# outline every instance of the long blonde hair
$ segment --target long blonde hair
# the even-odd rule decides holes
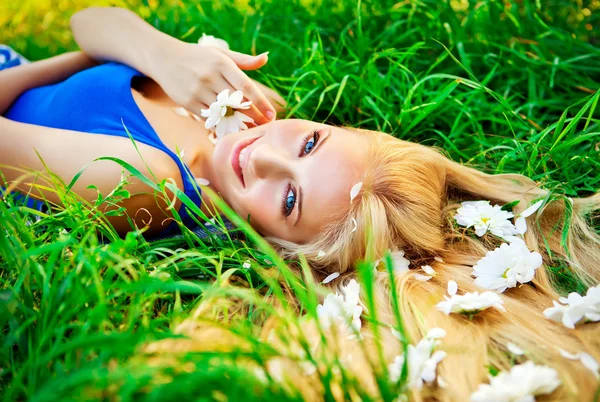
[[[375,261],[390,251],[403,250],[411,263],[409,271],[391,274],[387,271],[377,271],[372,288],[373,310],[365,309],[367,317],[361,331],[362,339],[332,334],[324,339],[314,320],[302,321],[302,328],[291,329],[274,316],[264,322],[259,340],[281,351],[281,356],[304,355],[299,338],[307,340],[313,355],[335,355],[344,359],[343,366],[355,375],[362,391],[379,399],[377,373],[404,350],[393,332],[382,328],[397,328],[397,316],[401,317],[404,338],[415,345],[431,328],[442,327],[447,334],[439,348],[447,352],[447,356],[438,366],[437,372],[447,386],[427,386],[410,394],[411,400],[466,401],[479,384],[486,382],[490,368],[508,371],[513,364],[527,360],[550,366],[558,371],[562,384],[547,400],[591,401],[598,385],[595,376],[578,361],[568,360],[560,355],[559,348],[571,353],[586,351],[600,361],[600,338],[597,333],[598,324],[585,324],[571,330],[544,317],[541,312],[559,297],[550,267],[563,266],[587,285],[596,284],[600,276],[600,238],[585,220],[600,208],[600,195],[574,200],[554,196],[522,175],[490,175],[451,161],[437,150],[379,133],[360,131],[358,135],[370,135],[369,166],[363,176],[361,193],[353,200],[348,211],[341,211],[311,244],[295,244],[269,238],[283,256],[305,256],[314,273],[342,272],[338,286],[357,276],[356,264],[362,260]],[[529,229],[524,237],[528,248],[541,254],[544,262],[532,282],[500,294],[507,312],[487,311],[470,319],[461,315],[446,315],[436,310],[435,305],[442,300],[450,278],[458,283],[461,292],[479,291],[472,278],[473,264],[502,242],[492,236],[476,237],[463,228],[455,227],[453,215],[462,200],[488,200],[497,205],[520,201],[513,209],[518,214],[540,197],[546,200],[544,207],[528,220]],[[227,330],[227,325],[216,324],[223,311],[231,311],[237,299],[215,296],[200,304],[192,316],[182,322],[175,331],[187,336],[189,340],[165,340],[149,345],[147,352],[165,351],[170,357],[176,350],[251,350],[252,341]],[[266,365],[269,372],[279,360],[305,400],[323,400],[323,384],[314,376],[306,376],[299,365],[282,357],[269,360]],[[437,274],[427,282],[414,279],[419,267],[426,264],[432,266]],[[510,341],[526,352],[524,357],[511,355],[506,348]],[[332,390],[335,400],[346,400],[348,391],[341,385]],[[360,396],[350,395],[350,399],[361,400]],[[286,293],[293,303],[292,291]]]
[[[575,353],[584,350],[600,360],[600,338],[597,324],[587,324],[571,330],[544,317],[541,313],[558,297],[550,267],[559,266],[568,269],[586,285],[598,284],[600,276],[600,237],[589,225],[587,219],[600,208],[600,194],[580,199],[555,197],[526,177],[516,174],[490,175],[451,161],[436,149],[399,140],[386,134],[361,131],[372,138],[368,167],[362,180],[362,188],[347,212],[338,217],[312,243],[299,245],[271,239],[287,257],[303,253],[314,268],[326,273],[341,272],[348,278],[354,276],[352,268],[358,260],[381,258],[388,250],[404,250],[413,268],[428,264],[438,273],[432,280],[425,282],[414,280],[415,270],[395,275],[394,290],[387,272],[377,274],[375,297],[379,320],[394,326],[394,315],[391,302],[393,292],[398,296],[401,317],[409,338],[414,344],[432,327],[443,327],[448,334],[443,343],[449,355],[437,369],[448,384],[446,388],[427,389],[424,394],[413,394],[414,401],[428,396],[441,401],[467,400],[479,384],[486,381],[489,367],[507,370],[513,365],[506,346],[509,341],[526,351],[526,355],[537,363],[549,365],[558,371],[563,384],[552,396],[552,400],[591,400],[598,385],[594,375],[581,364],[559,356],[559,348]],[[453,214],[463,200],[487,200],[500,205],[517,201],[514,212],[519,213],[540,197],[547,201],[535,219],[528,219],[529,228],[524,238],[529,249],[541,253],[544,263],[531,283],[505,292],[501,295],[507,312],[484,314],[472,320],[458,315],[447,316],[435,310],[435,304],[443,299],[449,279],[455,280],[462,291],[479,291],[471,276],[473,265],[489,251],[500,245],[501,241],[492,236],[476,237],[454,224]],[[398,353],[395,338],[384,344],[388,360]],[[357,230],[353,232],[353,217],[357,223]]]

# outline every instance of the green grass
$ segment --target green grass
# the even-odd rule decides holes
[[[600,138],[597,107],[600,76],[599,31],[600,1],[537,0],[509,1],[342,1],[205,1],[133,2],[129,5],[162,31],[193,42],[204,32],[226,39],[235,50],[255,53],[270,50],[270,63],[255,77],[280,91],[290,103],[289,116],[385,131],[398,137],[444,148],[450,157],[492,173],[523,173],[563,196],[586,196],[600,190]],[[149,243],[136,231],[121,240],[103,220],[97,205],[87,205],[57,184],[66,206],[46,216],[14,204],[10,198],[0,204],[0,386],[4,400],[210,400],[299,400],[293,387],[281,387],[277,381],[261,382],[238,361],[255,361],[258,366],[278,352],[258,335],[266,318],[277,317],[293,326],[303,324],[298,315],[313,312],[318,299],[308,276],[300,282],[255,233],[238,219],[248,237],[247,241],[215,239],[201,240],[187,233],[183,240]],[[83,5],[75,1],[29,1],[8,3],[0,12],[2,40],[33,60],[76,48],[68,31],[68,17]],[[143,349],[148,342],[182,338],[178,327],[197,307],[208,306],[216,300],[234,300],[239,303],[217,309],[222,322],[252,347],[244,350],[199,351],[171,355],[172,362],[160,354],[146,354]],[[355,393],[369,400],[351,373],[343,371],[342,379],[335,379],[336,363],[317,356],[327,399],[333,401],[332,383],[342,383],[347,396]],[[277,310],[268,300],[285,296],[277,280],[285,281],[300,305]],[[392,401],[397,389],[380,378],[380,399]],[[581,286],[555,268],[565,292]],[[251,270],[241,269],[245,260],[251,260]]]

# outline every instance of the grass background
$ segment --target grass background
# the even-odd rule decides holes
[[[256,54],[270,50],[270,63],[254,76],[283,93],[290,105],[290,116],[385,131],[398,137],[444,148],[450,157],[489,172],[523,173],[565,197],[586,196],[600,189],[600,139],[597,108],[600,73],[600,0],[446,1],[426,0],[302,1],[264,0],[178,1],[122,1],[24,0],[0,4],[0,40],[34,61],[76,48],[67,24],[71,13],[90,5],[117,5],[135,10],[158,29],[188,41],[196,41],[203,32],[227,39],[233,49]],[[4,400],[169,400],[181,398],[192,400],[298,400],[293,387],[283,388],[275,381],[262,382],[238,363],[240,358],[256,361],[258,366],[276,351],[259,337],[261,323],[275,313],[268,300],[282,292],[270,279],[290,274],[268,247],[248,229],[249,240],[198,239],[188,233],[182,240],[150,243],[135,231],[121,240],[105,222],[97,205],[85,204],[57,184],[65,205],[49,215],[25,209],[8,199],[0,204],[0,388]],[[181,337],[181,325],[194,309],[205,307],[223,319],[235,333],[252,343],[251,351],[190,352],[177,355],[171,364],[156,363],[157,356],[141,353],[148,342]],[[288,280],[302,307],[279,310],[293,323],[301,312],[314,313],[314,295],[304,285]],[[217,299],[245,300],[243,314],[233,308],[218,309],[211,304]],[[350,372],[342,380],[348,396],[361,392]],[[398,387],[381,382],[379,399],[392,400]],[[578,283],[564,277],[564,290],[582,290]],[[331,376],[323,375],[326,399],[330,399]],[[252,290],[245,293],[229,284],[235,283]],[[251,262],[251,270],[241,268],[244,261]]]

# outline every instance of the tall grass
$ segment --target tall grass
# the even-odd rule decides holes
[[[270,50],[269,65],[253,76],[282,92],[291,106],[287,116],[385,131],[399,137],[440,147],[452,158],[490,172],[524,173],[560,195],[586,196],[600,189],[600,139],[597,110],[600,76],[599,22],[600,1],[418,1],[284,1],[268,0],[85,2],[70,0],[6,2],[0,9],[0,39],[33,60],[76,48],[68,29],[68,17],[85,4],[114,4],[132,8],[160,30],[192,42],[204,32],[226,39],[234,49],[254,54]],[[275,319],[292,332],[314,313],[321,293],[303,261],[291,270],[243,220],[227,212],[247,236],[201,239],[186,231],[182,239],[147,242],[143,233],[134,231],[121,239],[106,222],[99,206],[87,204],[68,191],[68,184],[57,183],[55,190],[65,202],[49,214],[27,209],[6,196],[0,204],[0,386],[4,400],[204,400],[301,400],[297,387],[263,370],[266,361],[281,352],[265,334],[265,325]],[[379,368],[378,395],[367,394],[339,360],[327,355],[312,356],[306,344],[291,359],[314,362],[323,386],[323,398],[370,399],[393,400],[402,384],[389,384]],[[222,345],[185,344],[194,324],[223,334]],[[578,282],[555,267],[566,292],[580,288]],[[367,302],[371,269],[364,268],[362,278]],[[153,184],[160,194],[169,183]],[[374,312],[367,318],[376,325]],[[127,196],[115,191],[110,197]]]

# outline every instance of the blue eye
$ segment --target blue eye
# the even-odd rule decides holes
[[[306,155],[310,153],[315,147],[316,146],[319,139],[319,135],[318,130],[314,130],[304,141],[301,151],[299,156],[301,157]]]
[[[304,147],[304,151],[306,154],[311,152],[310,151],[314,148],[315,143],[314,138],[306,142],[306,143]]]
[[[294,207],[296,202],[296,196],[291,187],[289,187],[284,199],[283,206],[283,208],[282,208],[284,216],[289,216],[293,210]]]

